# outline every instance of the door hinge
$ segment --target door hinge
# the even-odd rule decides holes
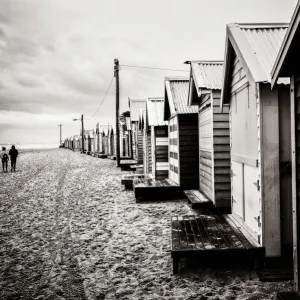
[[[252,183],[256,186],[257,186],[257,190],[260,191],[260,183],[258,179],[257,182]]]
[[[232,202],[236,203],[236,202],[233,197],[232,195]]]
[[[258,227],[261,227],[260,216],[256,217],[253,218],[257,221],[258,224]]]
[[[231,169],[230,174],[231,178],[232,176],[236,176]]]

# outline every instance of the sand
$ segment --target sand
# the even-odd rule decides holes
[[[137,204],[132,191],[125,191],[119,182],[123,173],[116,166],[115,161],[94,158],[64,149],[21,152],[17,165],[17,173],[0,173],[0,258],[1,264],[0,299],[154,299],[210,299],[242,299],[275,299],[277,291],[287,291],[292,289],[292,282],[263,283],[259,281],[255,271],[245,270],[193,270],[185,269],[183,274],[173,276],[170,252],[170,216],[180,214],[194,214],[184,200],[177,201]]]

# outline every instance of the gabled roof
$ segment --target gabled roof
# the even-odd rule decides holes
[[[128,98],[130,111],[131,122],[137,122],[139,119],[139,113],[140,109],[145,109],[146,107],[146,100],[138,99],[132,99]]]
[[[197,108],[195,107],[190,107],[187,105],[188,101],[189,78],[183,77],[166,77],[165,80],[165,86],[164,109],[164,120],[168,120],[169,118],[178,114],[189,114],[198,113]]]
[[[85,138],[93,137],[93,130],[84,130],[84,134]]]
[[[247,77],[252,79],[255,83],[271,83],[271,70],[272,68],[287,30],[288,24],[240,24],[235,23],[227,25],[227,30],[224,65],[223,86],[221,98],[221,105],[227,101],[226,97],[228,92],[227,88],[229,87],[231,79],[230,73],[234,56],[233,53],[235,52],[242,64]],[[289,79],[285,78],[280,78],[277,84],[289,84]]]
[[[300,0],[298,2],[295,9],[288,29],[283,41],[275,62],[273,66],[271,74],[272,80],[272,87],[276,83],[279,77],[289,77],[293,71],[294,67],[299,66],[300,37]]]
[[[190,79],[188,101],[188,105],[193,105],[198,104],[192,100],[195,98],[199,98],[203,95],[213,90],[222,90],[223,65],[223,61],[191,61],[191,66]],[[197,95],[192,95],[195,90]]]
[[[149,126],[163,126],[169,124],[165,121],[164,120],[164,98],[148,98],[147,103],[147,118]]]

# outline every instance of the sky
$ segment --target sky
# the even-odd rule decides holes
[[[84,115],[86,129],[94,129],[98,121],[100,125],[115,124],[115,79],[106,98],[95,116],[91,119],[101,102],[114,75],[114,59],[118,58],[121,65],[130,65],[185,70],[185,72],[167,71],[122,67],[120,71],[120,113],[128,109],[128,97],[143,99],[150,97],[162,97],[164,93],[164,76],[188,76],[189,66],[183,63],[188,60],[224,60],[226,24],[235,22],[250,23],[290,22],[297,0],[153,0],[149,1],[137,0],[0,0],[0,143],[11,144],[41,143],[48,144],[59,143],[59,124],[62,124],[62,134],[63,138],[80,133],[81,123],[71,121]]]

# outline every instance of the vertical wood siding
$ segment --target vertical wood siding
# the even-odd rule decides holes
[[[137,122],[133,122],[132,125],[132,145],[133,159],[137,160]]]
[[[180,186],[184,189],[199,189],[199,153],[198,122],[198,114],[188,114],[186,115],[179,115],[178,119],[179,139],[179,154],[180,158],[179,160],[180,164],[179,168],[180,176]]]

